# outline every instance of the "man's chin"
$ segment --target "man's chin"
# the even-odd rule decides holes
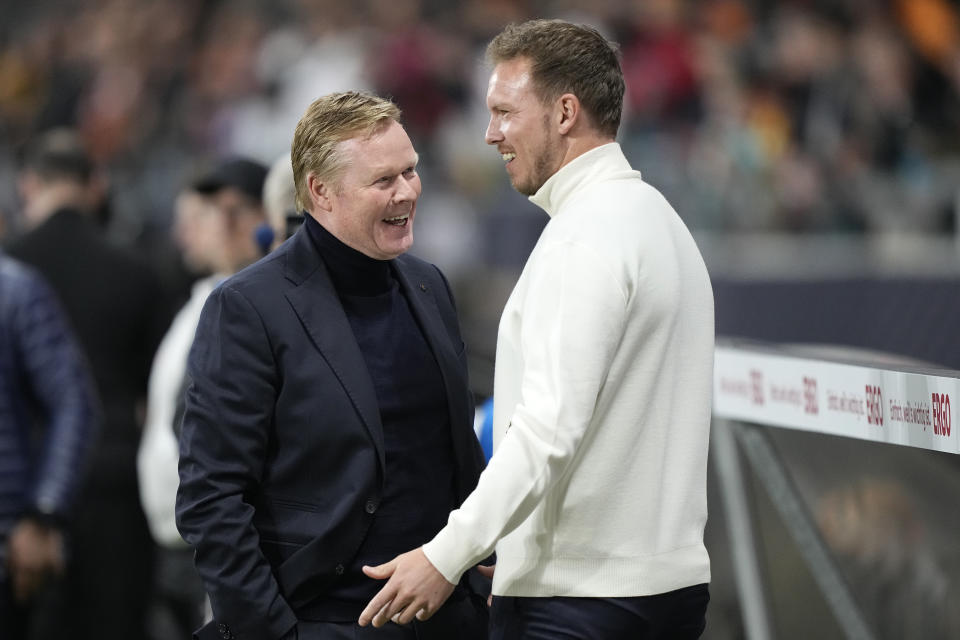
[[[398,242],[385,243],[378,248],[381,254],[380,259],[389,260],[393,259],[407,252],[412,246],[413,243],[412,232],[406,240]]]
[[[534,195],[538,191],[539,187],[536,187],[528,183],[518,183],[512,181],[512,185],[517,192],[528,197]]]

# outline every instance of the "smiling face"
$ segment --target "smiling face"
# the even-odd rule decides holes
[[[417,200],[421,192],[421,181],[416,171],[417,155],[407,134],[398,122],[391,120],[368,137],[363,136],[348,139],[340,143],[339,150],[345,167],[340,176],[329,184],[322,184],[312,175],[310,180],[316,206],[310,212],[328,231],[346,245],[374,259],[387,260],[395,258],[408,250],[413,243],[413,226]]]
[[[506,170],[515,189],[526,195],[533,195],[562,165],[564,156],[560,136],[553,126],[551,109],[542,103],[535,92],[528,59],[521,57],[501,62],[495,66],[488,85],[487,106],[490,113],[490,120],[485,137],[487,143],[496,147],[506,163]]]

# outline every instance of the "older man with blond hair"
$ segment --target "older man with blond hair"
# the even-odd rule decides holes
[[[272,254],[221,284],[207,300],[187,367],[191,378],[182,430],[177,520],[180,531],[195,550],[195,562],[210,597],[214,621],[200,631],[199,637],[318,640],[373,637],[386,639],[485,638],[486,606],[463,579],[434,618],[415,627],[359,628],[356,618],[380,586],[362,574],[362,566],[382,563],[403,550],[423,544],[442,528],[448,513],[474,489],[484,458],[472,430],[472,404],[467,384],[465,354],[450,289],[438,268],[408,255],[421,188],[416,153],[391,102],[368,94],[351,92],[327,95],[312,103],[296,128],[290,155],[299,206],[307,214],[302,227]]]

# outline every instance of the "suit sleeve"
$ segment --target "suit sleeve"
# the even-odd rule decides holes
[[[524,368],[519,402],[511,413],[510,427],[470,496],[451,514],[447,526],[423,547],[425,554],[449,582],[456,582],[464,571],[491,552],[500,538],[510,533],[529,516],[568,467],[591,424],[599,390],[606,376],[625,323],[626,293],[603,256],[581,244],[566,242],[546,247],[530,266],[527,301],[523,302],[520,347]]]
[[[177,524],[182,535],[195,549],[195,563],[209,595],[215,619],[231,628],[235,636],[268,640],[283,637],[296,623],[295,615],[282,596],[276,580],[260,550],[258,533],[253,523],[254,509],[246,497],[256,489],[264,468],[273,409],[276,401],[278,377],[266,329],[258,312],[240,292],[223,285],[212,293],[204,307],[188,362],[188,373],[193,381],[188,390],[180,443],[180,482],[176,508]]]

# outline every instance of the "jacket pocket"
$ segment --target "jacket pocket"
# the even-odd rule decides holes
[[[261,538],[260,547],[264,556],[272,566],[277,567],[292,556],[304,546],[302,545],[284,541],[265,538]]]

